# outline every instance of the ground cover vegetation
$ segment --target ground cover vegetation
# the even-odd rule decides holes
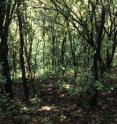
[[[117,0],[0,0],[0,124],[117,124],[117,48]]]

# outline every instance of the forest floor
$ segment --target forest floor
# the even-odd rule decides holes
[[[40,107],[39,106],[37,117],[35,118],[34,119],[35,124],[78,124],[116,124],[117,122],[117,98],[113,90],[111,93],[109,89],[107,88],[107,90],[99,92],[98,101],[98,105],[95,109],[94,111],[90,111],[90,106],[88,105],[89,99],[87,99],[87,96],[76,95],[70,96],[67,91],[63,90],[63,91],[58,92],[53,85],[53,83],[57,81],[59,79],[54,78],[50,78],[42,82],[41,93],[42,102],[43,101]],[[106,82],[105,82],[107,86],[105,87],[112,87],[117,83],[116,80],[108,79],[107,80]]]
[[[115,87],[117,80],[115,79],[110,79],[112,78],[107,79],[104,83],[106,86],[107,87],[111,87],[112,91],[111,93],[108,89],[104,91],[100,91],[98,97],[98,104],[95,110],[91,111],[90,108],[89,102],[90,102],[87,96],[84,95],[86,94],[78,94],[70,96],[66,89],[58,91],[54,85],[53,84],[59,80],[58,78],[54,77],[50,77],[46,79],[40,81],[41,85],[36,89],[40,91],[40,96],[41,102],[36,106],[37,110],[37,112],[33,115],[31,115],[31,121],[29,122],[22,121],[18,122],[16,120],[16,124],[117,124],[117,98],[114,92],[113,87]],[[4,122],[0,124],[8,124],[8,120],[7,123]],[[23,91],[19,91],[20,93]]]

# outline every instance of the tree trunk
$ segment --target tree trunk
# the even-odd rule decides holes
[[[1,73],[3,77],[3,80],[6,93],[7,93],[11,96],[9,97],[13,97],[12,88],[12,83],[10,75],[10,72],[8,60],[8,39],[9,27],[12,17],[12,13],[13,15],[14,8],[16,4],[15,2],[13,5],[11,0],[8,1],[6,0],[3,1],[0,1],[0,63],[2,64],[2,68]]]
[[[0,49],[1,49],[0,53],[1,55],[0,56],[1,60],[0,60],[2,64],[2,74],[3,76],[5,89],[6,93],[8,93],[10,96],[11,98],[13,96],[12,89],[12,82],[10,76],[10,72],[8,60],[8,30],[6,30],[2,33],[1,38],[1,48]]]
[[[93,61],[93,69],[94,79],[95,83],[94,81],[95,84],[97,80],[98,80],[99,76],[98,61],[98,58],[97,53],[95,53]],[[91,106],[93,110],[96,105],[97,107],[97,100],[98,92],[95,88],[94,86],[94,95],[92,96],[91,105]]]
[[[61,59],[60,57],[62,68],[62,75],[64,75],[66,66],[65,63],[65,51],[66,39],[66,33],[62,41],[61,46]]]
[[[106,62],[106,67],[109,71],[111,69],[114,56],[116,51],[117,43],[115,42],[112,47],[112,52],[110,54],[108,49],[107,51],[107,55]]]
[[[20,39],[20,62],[22,74],[22,78],[24,91],[25,99],[27,100],[29,97],[29,93],[28,82],[26,78],[25,61],[24,63],[24,31],[23,30],[25,29],[23,29],[22,14],[19,9],[18,7],[17,12],[19,25],[19,29]]]

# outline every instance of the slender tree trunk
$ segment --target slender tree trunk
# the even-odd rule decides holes
[[[65,66],[66,68],[65,61],[65,51],[66,39],[66,33],[62,41],[61,46],[61,60],[60,58],[61,62],[62,67],[63,65],[62,70],[62,75],[64,75],[65,71]]]
[[[100,67],[99,69],[101,54],[101,50],[103,37],[103,33],[105,21],[105,16],[106,14],[104,6],[101,11],[101,15],[100,20],[97,20],[96,29],[96,40],[95,38],[96,43],[96,47],[94,57],[93,63],[93,67],[94,73],[93,71],[94,77],[95,84],[99,79],[99,75]],[[98,91],[97,91],[96,87],[94,87],[95,89],[94,95],[93,95],[91,103],[92,104],[92,108],[95,108],[93,107],[97,106]]]
[[[97,53],[95,53],[93,61],[93,67],[94,81],[96,82],[94,82],[95,84],[98,79],[99,79],[99,75],[98,62],[98,58]],[[92,109],[94,109],[95,106],[97,106],[97,102],[98,92],[95,88],[94,86],[94,93],[92,97],[91,104]]]
[[[67,27],[68,33],[70,44],[71,50],[72,62],[74,70],[74,79],[75,77],[74,84],[74,89],[76,85],[76,81],[75,83],[76,80],[77,74],[77,67],[78,63],[76,61],[76,56],[75,52],[76,50],[74,40],[73,42],[71,31],[69,29],[69,23],[67,21]]]
[[[111,69],[114,56],[116,50],[117,44],[117,43],[115,43],[112,48],[112,52],[110,54],[108,49],[107,53],[106,64],[106,68],[109,69]]]
[[[18,17],[19,27],[20,41],[20,62],[22,74],[22,79],[23,83],[24,93],[26,100],[29,98],[29,93],[28,82],[26,76],[25,64],[24,59],[24,31],[23,30],[25,29],[23,29],[22,14],[19,9],[18,7],[17,11],[18,9],[17,13]]]
[[[56,73],[56,59],[55,46],[55,36],[54,35],[50,38],[52,39],[51,43],[52,41],[51,45],[52,45],[51,51],[52,53],[51,52],[52,56],[52,64],[53,68],[55,71]]]
[[[5,90],[7,94],[8,93],[11,96],[9,97],[13,97],[12,88],[12,83],[10,75],[10,72],[8,60],[8,39],[9,27],[12,17],[12,13],[13,15],[14,8],[16,4],[16,2],[12,7],[12,1],[10,0],[9,1],[5,0],[4,1],[0,1],[0,5],[1,3],[0,8],[0,62],[2,65],[2,72],[1,72],[3,77]]]
[[[0,55],[2,66],[2,73],[4,80],[4,84],[6,93],[10,94],[10,98],[11,97],[13,96],[12,89],[12,83],[10,75],[10,72],[8,60],[8,30],[6,30],[2,33],[1,38],[1,49],[0,47],[1,51],[0,53],[2,54]]]

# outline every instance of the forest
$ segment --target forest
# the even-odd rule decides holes
[[[0,124],[117,124],[117,50],[117,0],[0,0]]]

